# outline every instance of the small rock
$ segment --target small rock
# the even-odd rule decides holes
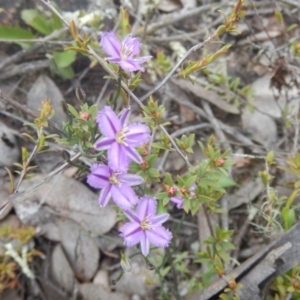
[[[63,220],[59,220],[58,225],[60,230],[62,246],[69,260],[72,265],[74,271],[77,278],[84,282],[90,281],[95,274],[98,268],[99,261],[100,255],[98,248],[94,240],[90,236],[80,225],[73,221],[68,219]]]
[[[51,274],[53,279],[60,287],[66,291],[71,293],[73,290],[75,282],[74,274],[72,269],[65,255],[61,245],[59,243],[54,249],[52,253],[51,266]]]
[[[107,289],[109,292],[110,290],[109,281],[108,272],[105,270],[101,270],[100,268],[96,274],[93,280],[93,284],[97,285],[101,285]]]
[[[249,134],[250,134],[252,139],[266,147],[268,149],[273,146],[277,140],[277,127],[275,121],[269,116],[260,112],[256,111],[252,113],[246,107],[242,113],[242,117],[243,129]]]
[[[101,285],[97,285],[90,283],[79,284],[79,291],[84,300],[129,300],[129,297],[123,294],[119,293],[113,293],[106,290],[106,288]]]

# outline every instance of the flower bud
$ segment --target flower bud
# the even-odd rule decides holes
[[[149,155],[149,153],[148,149],[145,148],[142,152],[142,156],[145,157]]]
[[[167,192],[169,196],[175,196],[177,191],[178,190],[174,187],[170,186],[167,187]]]
[[[225,161],[223,160],[225,159],[219,158],[217,160],[217,166],[219,167],[223,166]]]
[[[230,280],[228,283],[228,285],[230,289],[234,289],[236,286],[236,281],[234,280]]]
[[[155,266],[151,263],[149,263],[148,266],[149,270],[154,270],[155,268]]]
[[[79,116],[87,121],[89,120],[90,116],[90,114],[89,113],[80,111],[79,115],[81,115]]]
[[[121,263],[120,261],[121,266],[124,271],[129,272],[132,270],[132,265],[130,259],[123,253],[121,253]]]
[[[81,87],[77,87],[75,90],[76,97],[79,101],[84,102],[86,98],[86,94],[82,88]]]
[[[149,167],[148,162],[145,160],[144,159],[140,165],[141,166],[143,170],[147,170]]]
[[[187,193],[187,188],[186,187],[182,187],[181,186],[180,191],[183,195]]]

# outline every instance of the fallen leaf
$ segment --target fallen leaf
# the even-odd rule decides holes
[[[172,79],[172,82],[176,85],[180,87],[184,90],[192,93],[196,96],[203,99],[216,106],[222,110],[229,113],[234,114],[239,114],[240,112],[238,108],[233,106],[229,104],[224,100],[214,91],[210,90],[206,90],[201,84],[196,81],[195,80],[194,84],[187,80],[179,79]]]
[[[181,8],[182,8],[182,4],[177,0],[161,0],[157,6],[157,9],[164,12],[172,12],[177,10]]]

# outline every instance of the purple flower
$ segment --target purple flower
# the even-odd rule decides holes
[[[129,210],[124,212],[131,222],[127,223],[120,229],[121,233],[120,236],[124,238],[124,244],[130,247],[138,244],[140,242],[141,246],[142,255],[147,256],[149,253],[150,244],[162,248],[168,247],[172,238],[172,233],[161,225],[168,219],[169,215],[165,213],[156,216],[157,202],[154,197],[147,196],[143,196],[136,207],[136,213]]]
[[[183,207],[183,203],[184,201],[182,197],[176,196],[175,197],[171,197],[170,200],[171,202],[175,203],[178,209],[182,209]]]
[[[129,209],[138,202],[138,198],[133,190],[130,186],[138,185],[143,183],[143,178],[137,175],[128,174],[124,174],[120,172],[115,172],[107,166],[103,164],[94,164],[91,168],[91,173],[87,177],[87,183],[91,186],[97,189],[102,189],[100,193],[99,200],[99,205],[102,207],[106,206],[111,197],[117,206],[125,210]]]
[[[175,203],[178,209],[182,209],[184,204],[184,199],[182,197],[178,196],[173,196],[175,197],[171,197],[170,200],[171,202]],[[187,195],[191,198],[193,198],[195,195],[194,191],[196,187],[196,185],[192,185],[189,190],[189,195]],[[184,189],[179,189],[179,191],[181,191]]]
[[[130,113],[130,109],[124,109],[121,113],[120,118],[118,118],[114,111],[109,106],[105,106],[98,114],[96,120],[98,124],[99,128],[103,135],[95,144],[95,148],[99,150],[108,150],[107,154],[108,156],[108,164],[111,169],[118,171],[127,172],[129,166],[130,160],[132,160],[138,163],[142,163],[142,158],[135,148],[140,146],[149,142],[151,137],[149,128],[145,125],[140,123],[134,123],[126,126]]]
[[[131,72],[139,70],[143,72],[144,68],[139,65],[145,62],[152,58],[152,56],[145,56],[137,58],[133,57],[140,54],[140,43],[138,39],[134,38],[130,35],[127,35],[121,43],[113,32],[106,32],[108,33],[103,33],[101,39],[101,43],[102,47],[106,53],[111,56],[105,58],[107,61],[119,64],[125,71]]]

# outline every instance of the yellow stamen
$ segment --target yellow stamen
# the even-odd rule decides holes
[[[122,186],[121,185],[121,182],[120,181],[117,177],[118,174],[120,174],[116,172],[112,174],[109,178],[109,182],[112,184],[117,186],[118,187]]]
[[[125,128],[124,128],[122,129],[118,132],[117,131],[116,137],[116,141],[117,143],[126,145],[125,142],[126,133],[129,131]]]
[[[151,222],[149,220],[149,215],[145,217],[141,223],[141,226],[142,230],[150,230],[152,229]]]

